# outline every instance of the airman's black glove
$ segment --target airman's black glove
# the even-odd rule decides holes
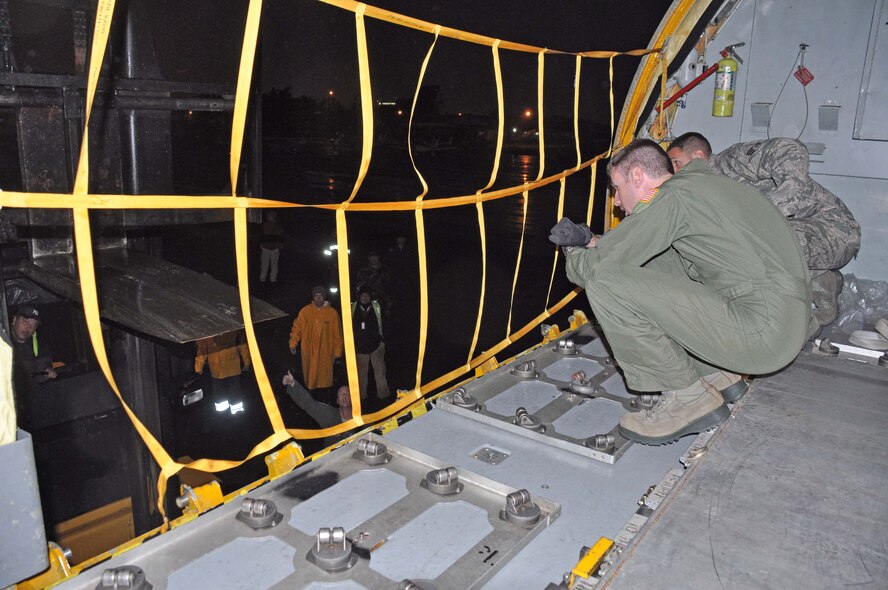
[[[549,237],[550,241],[559,246],[585,246],[592,238],[592,233],[590,228],[585,224],[578,225],[574,223],[569,219],[565,217],[560,220],[551,230]]]

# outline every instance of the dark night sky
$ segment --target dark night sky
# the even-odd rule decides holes
[[[370,4],[435,23],[507,40],[569,51],[600,50],[627,50],[645,47],[672,0],[577,0],[550,2],[523,0],[428,0],[424,1],[382,0]],[[306,95],[321,99],[331,88],[342,103],[350,105],[358,91],[358,80],[353,13],[311,0],[275,0],[266,6],[263,23],[263,89],[291,87],[292,96]],[[440,85],[443,110],[488,113],[495,110],[495,90],[490,48],[441,38],[432,57],[425,83]],[[412,97],[421,64],[433,36],[366,18],[374,100]],[[507,107],[536,106],[536,55],[501,50]],[[546,60],[547,107],[554,114],[566,115],[572,112],[572,84],[575,60],[569,56],[550,56]],[[607,108],[607,60],[585,60],[582,78],[583,97],[594,109]],[[615,61],[619,86],[628,86],[639,59],[625,56]]]
[[[638,49],[646,46],[672,0],[564,0],[545,2],[530,0],[377,0],[372,5],[442,25],[507,40],[566,51]],[[290,87],[292,96],[325,97],[331,88],[342,105],[350,106],[358,92],[358,79],[354,13],[314,0],[265,0],[261,32],[262,90]],[[162,77],[175,80],[233,84],[236,78],[247,2],[221,3],[216,0],[190,0],[184,7],[179,0],[145,0],[131,3],[137,22],[148,28],[155,42]],[[424,84],[440,86],[443,111],[488,114],[495,111],[495,89],[490,48],[441,38],[433,56]],[[421,62],[434,36],[369,18],[366,18],[374,99],[412,98]],[[58,64],[58,56],[73,53],[56,50],[62,36],[52,27],[66,27],[67,10],[19,1],[11,4],[15,50],[21,70],[39,73],[73,73],[73,63]],[[507,108],[518,109],[536,106],[536,55],[501,50]],[[547,56],[546,63],[547,111],[560,116],[572,113],[574,60],[571,56]],[[590,109],[607,109],[607,60],[583,60],[582,89],[584,104]],[[614,62],[618,89],[628,87],[640,58],[622,56]]]

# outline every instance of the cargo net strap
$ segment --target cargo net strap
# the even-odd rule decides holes
[[[613,59],[620,55],[642,56],[659,50],[647,49],[624,52],[598,51],[571,53],[505,41],[441,26],[348,0],[318,0],[354,13],[359,67],[363,135],[362,156],[358,175],[349,197],[340,204],[307,204],[238,196],[236,190],[262,4],[261,0],[250,0],[245,26],[234,107],[230,155],[231,196],[205,195],[126,195],[89,193],[88,135],[89,121],[116,1],[98,0],[87,84],[84,129],[73,194],[0,192],[0,205],[7,207],[72,208],[79,277],[88,332],[100,367],[138,433],[160,467],[157,507],[168,527],[163,502],[168,478],[186,467],[208,472],[228,470],[289,440],[327,437],[389,418],[416,403],[439,388],[483,364],[568,304],[580,291],[575,288],[550,306],[552,280],[543,311],[529,322],[513,332],[511,308],[523,251],[527,208],[532,191],[555,182],[560,182],[558,213],[563,213],[566,179],[587,168],[592,175],[585,222],[591,222],[597,160],[610,156],[610,151],[582,161],[579,136],[580,76],[584,59],[609,59],[611,138],[614,131],[613,82]],[[175,462],[123,399],[110,368],[101,328],[89,212],[94,209],[233,209],[239,294],[246,335],[260,393],[274,433],[254,447],[242,461],[200,459],[187,464]],[[284,424],[260,354],[251,316],[248,283],[247,208],[313,207],[335,210],[341,293],[351,293],[348,257],[347,217],[350,211],[388,212],[414,210],[418,242],[420,303],[420,327],[414,388],[391,405],[375,413],[362,415],[352,321],[343,321],[347,371],[355,417],[335,426],[321,429],[288,429]],[[427,66],[440,36],[490,47],[497,89],[498,131],[494,164],[487,184],[470,195],[425,199],[429,188],[410,151],[410,158],[423,190],[414,200],[364,203],[355,201],[369,167],[373,144],[373,102],[364,18],[369,17],[433,34],[433,39],[421,67],[411,109],[408,135],[412,134],[413,116]],[[484,267],[475,329],[466,363],[424,385],[421,380],[428,330],[428,277],[424,210],[471,205],[476,206]],[[496,180],[503,145],[504,127],[503,87],[499,54],[504,50],[538,54],[539,170],[535,179],[518,186],[490,191]],[[523,201],[522,233],[512,285],[509,316],[504,339],[476,356],[475,352],[482,323],[486,282],[486,246],[484,203],[521,194]],[[544,102],[543,89],[545,56],[553,54],[576,55],[574,129],[577,159],[575,167],[545,176]],[[351,318],[348,297],[342,300],[342,318]],[[556,248],[552,274],[560,256]]]

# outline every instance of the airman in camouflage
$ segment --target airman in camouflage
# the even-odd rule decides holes
[[[738,143],[711,157],[709,166],[714,170],[753,187],[763,194],[786,216],[797,235],[810,270],[815,271],[837,270],[847,264],[858,252],[860,245],[860,227],[850,211],[838,197],[809,177],[809,159],[807,147],[798,140],[787,138],[775,138],[756,142]]]
[[[838,312],[837,299],[842,287],[841,274],[837,272],[857,254],[860,246],[860,227],[850,211],[838,197],[809,177],[809,152],[802,142],[789,138],[777,138],[736,144],[713,156],[708,141],[699,133],[686,133],[671,143],[668,152],[675,168],[679,169],[692,158],[697,157],[709,160],[711,169],[755,188],[772,202],[786,217],[795,232],[811,273],[815,310],[814,314],[819,326],[825,326],[834,320]]]

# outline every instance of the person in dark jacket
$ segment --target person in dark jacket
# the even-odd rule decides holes
[[[292,373],[288,371],[281,383],[287,387],[287,393],[297,406],[308,414],[322,428],[329,428],[352,418],[352,407],[349,387],[344,385],[339,388],[337,392],[338,409],[313,399],[309,392],[295,379]],[[332,445],[346,437],[350,433],[347,431],[342,433],[326,437],[323,442],[325,448]]]
[[[366,285],[372,290],[376,298],[381,304],[383,311],[388,312],[391,304],[389,295],[391,275],[388,268],[382,262],[379,255],[376,251],[370,251],[367,257],[367,264],[359,270],[356,276],[356,283],[359,285]]]
[[[277,213],[274,211],[268,211],[261,228],[260,245],[261,252],[260,269],[260,282],[265,282],[270,270],[270,280],[272,284],[277,282],[279,263],[280,250],[284,243],[284,231],[277,219]]]
[[[37,330],[41,322],[41,313],[37,308],[30,306],[24,306],[16,312],[11,323],[11,336],[13,348],[14,368],[14,385],[17,392],[26,392],[30,390],[33,384],[39,384],[57,378],[57,373],[53,367],[53,359],[51,351],[44,339],[39,339]]]
[[[383,316],[381,306],[377,300],[372,299],[371,288],[367,285],[361,285],[358,289],[358,301],[352,303],[353,330],[359,378],[361,399],[365,399],[367,395],[367,388],[369,377],[369,368],[372,364],[376,385],[376,396],[381,399],[388,397],[390,393],[386,375],[385,350],[383,327]]]

